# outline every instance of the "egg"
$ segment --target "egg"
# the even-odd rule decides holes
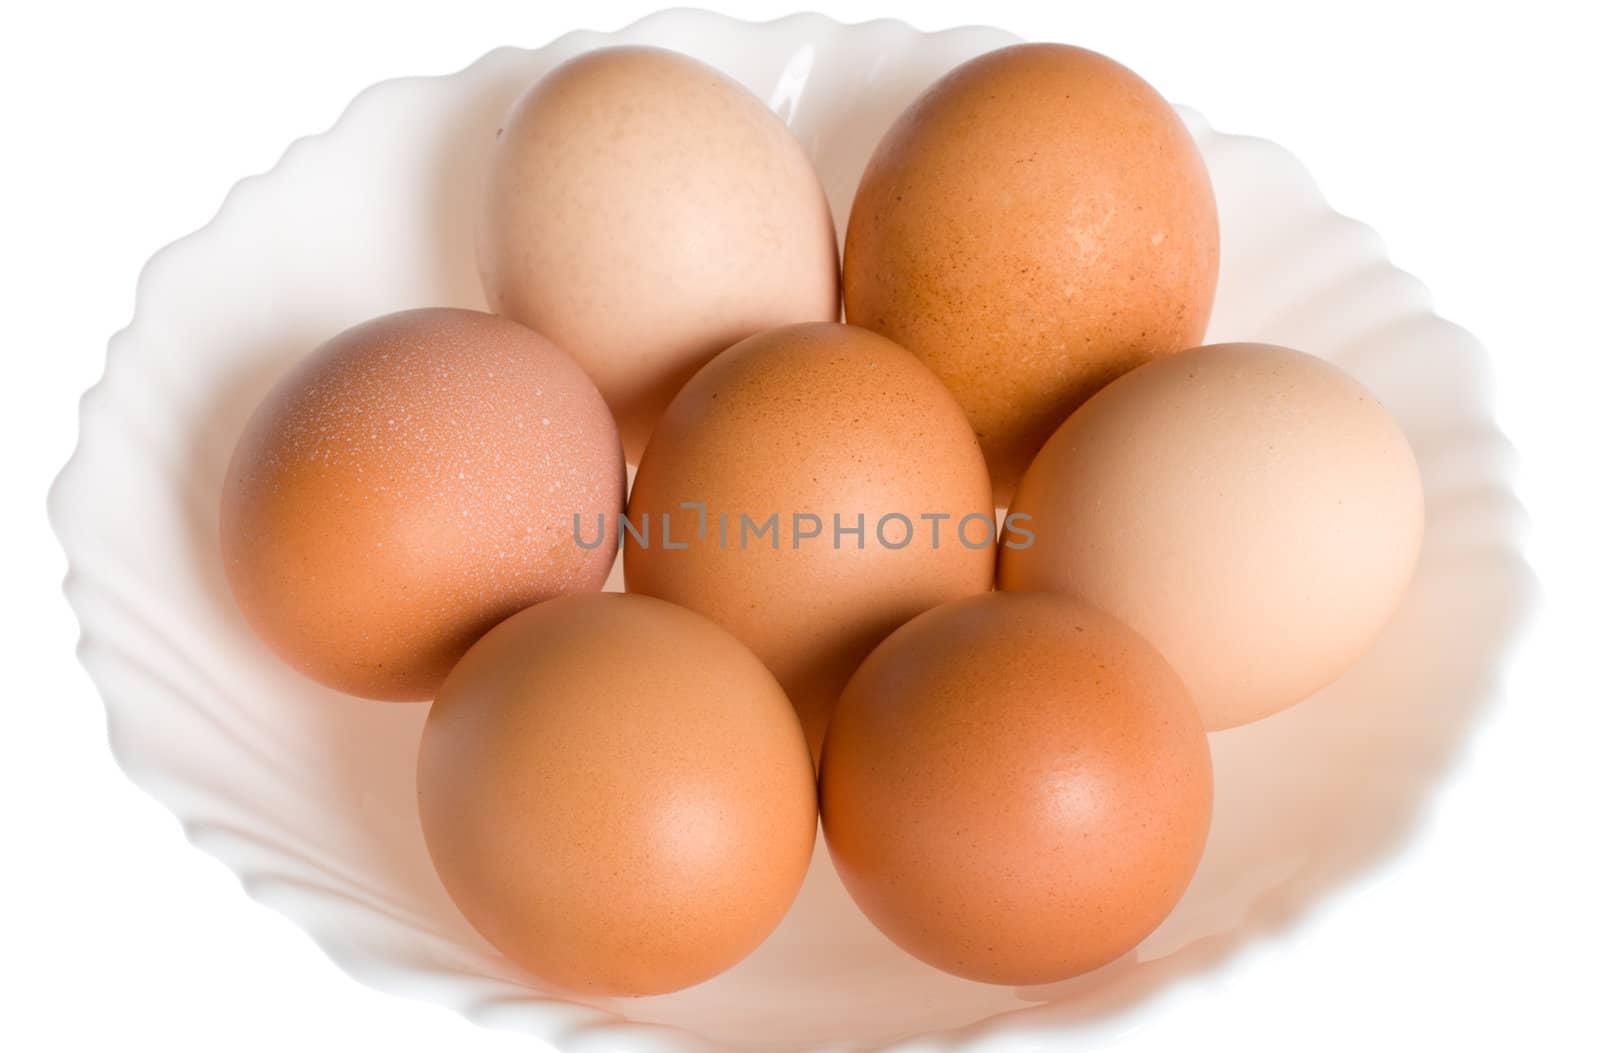
[[[1292,705],[1334,680],[1368,648],[1402,599],[1418,557],[1425,520],[1418,466],[1403,431],[1372,394],[1338,367],[1305,353],[1264,344],[1224,344],[1196,349],[1150,363],[1109,385],[1066,421],[1029,467],[1011,511],[1026,518],[1034,543],[1001,553],[999,577],[1001,588],[1067,592],[1125,621],[1160,649],[1187,684],[1209,729],[1222,729],[1252,721]]]
[[[448,678],[428,715],[418,759],[418,801],[427,846],[443,884],[468,920],[498,949],[549,985],[587,994],[638,995],[665,993],[708,979],[744,958],[776,926],[793,900],[809,863],[816,830],[815,786],[802,731],[778,684],[756,658],[725,631],[697,614],[650,597],[607,593],[553,599],[515,615],[479,640]]]
[[[776,115],[739,84],[688,56],[656,48],[620,47],[592,51],[566,62],[533,85],[508,113],[491,158],[478,233],[480,271],[491,308],[536,329],[573,354],[594,379],[618,420],[630,459],[636,459],[662,409],[693,372],[715,354],[756,331],[787,323],[838,319],[838,260],[833,221],[820,182],[800,144]]]
[[[1219,262],[1218,222],[1212,189],[1202,158],[1178,115],[1155,90],[1130,70],[1093,51],[1057,44],[1026,44],[997,50],[958,66],[919,96],[883,137],[865,170],[849,218],[843,265],[843,293],[847,320],[887,335],[924,359],[954,392],[975,427],[992,472],[997,501],[1005,503],[1032,456],[1072,410],[1114,377],[1156,356],[1200,343],[1211,311]]]
[[[540,599],[601,588],[614,557],[615,543],[585,548],[575,543],[574,517],[616,519],[624,502],[625,468],[616,428],[599,393],[572,359],[539,335],[513,322],[479,312],[438,308],[389,314],[344,331],[303,360],[271,390],[244,428],[226,474],[219,517],[223,565],[232,593],[251,627],[279,656],[311,678],[338,690],[378,700],[429,699],[467,647],[497,622]]]
[[[626,588],[673,601],[706,614],[733,632],[772,669],[796,706],[813,747],[819,746],[833,702],[854,668],[881,639],[910,617],[942,602],[992,588],[996,523],[982,453],[958,405],[930,371],[906,350],[868,331],[832,322],[783,327],[747,339],[715,358],[684,387],[664,415],[636,472],[623,539]]]
[[[1176,674],[1152,647],[1122,623],[1067,598],[1049,594],[995,593],[943,605],[909,622],[877,648],[848,683],[828,732],[821,767],[822,822],[833,863],[856,904],[891,940],[913,955],[949,973],[989,983],[1028,985],[1059,981],[1104,965],[1135,947],[1174,907],[1195,871],[1208,833],[1213,798],[1209,748],[1197,713]]]

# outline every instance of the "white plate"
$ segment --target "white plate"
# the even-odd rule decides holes
[[[141,276],[134,322],[112,340],[105,377],[83,400],[81,444],[52,492],[51,515],[71,563],[66,592],[82,623],[82,659],[106,700],[113,751],[131,778],[173,810],[197,845],[235,869],[250,894],[298,922],[350,973],[375,987],[453,1006],[478,1021],[541,1036],[562,1049],[677,1050],[866,1046],[1091,1049],[1153,1014],[1182,1013],[1197,973],[1224,974],[1244,944],[1270,934],[1291,941],[1301,912],[1398,864],[1409,827],[1491,691],[1493,674],[1530,589],[1512,534],[1516,508],[1505,477],[1510,450],[1491,419],[1485,355],[1470,335],[1432,315],[1423,286],[1388,264],[1375,233],[1330,211],[1301,165],[1272,143],[1217,134],[1185,110],[1214,178],[1223,230],[1222,276],[1210,338],[1277,341],[1324,355],[1359,376],[1403,422],[1423,465],[1430,519],[1419,573],[1403,609],[1376,649],[1338,684],[1284,715],[1215,737],[1216,821],[1199,874],[1174,915],[1132,955],[1086,978],[1049,988],[995,988],[946,977],[898,952],[856,913],[821,854],[791,915],[758,952],[728,974],[685,993],[631,1002],[581,1001],[542,992],[473,933],[447,900],[426,858],[414,809],[413,758],[424,707],[355,701],[314,687],[275,661],[249,633],[229,600],[219,563],[215,516],[224,467],[243,419],[287,365],[339,329],[378,313],[425,304],[483,305],[472,259],[474,193],[498,121],[513,96],[553,64],[585,49],[622,42],[662,44],[700,57],[740,79],[787,120],[817,163],[842,226],[859,172],[882,130],[917,92],[954,64],[1014,39],[991,28],[924,34],[893,21],[844,26],[810,14],[759,26],[704,13],[673,10],[613,34],[575,33],[537,51],[498,49],[454,76],[387,81],[361,94],[329,132],[295,143],[271,172],[239,183],[210,225],[158,253]]]

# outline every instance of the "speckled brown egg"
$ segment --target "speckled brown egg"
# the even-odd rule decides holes
[[[542,332],[574,355],[594,379],[616,415],[630,459],[636,459],[662,409],[695,369],[736,341],[773,325],[839,318],[837,252],[833,221],[821,184],[799,143],[781,120],[743,86],[697,60],[658,48],[622,47],[595,50],[564,63],[532,86],[507,115],[492,157],[479,228],[479,262],[487,295],[493,308]]]
[[[1175,906],[1197,867],[1209,828],[1212,798],[1210,752],[1200,720],[1176,674],[1150,645],[1120,622],[1061,596],[997,592],[941,606],[906,624],[874,651],[847,685],[829,729],[820,772],[823,827],[836,868],[858,906],[891,940],[927,963],[965,978],[1018,985],[1056,982],[1104,965],[1137,946]]]
[[[850,217],[844,256],[843,289],[847,320],[892,337],[926,361],[955,393],[979,436],[993,475],[997,500],[1004,504],[1029,460],[1065,417],[1106,382],[1153,357],[1201,342],[1211,310],[1219,259],[1217,215],[1210,182],[1200,154],[1177,114],[1155,90],[1130,70],[1095,52],[1058,44],[1028,44],[1001,49],[964,63],[934,84],[896,121],[877,148],[860,183]]]
[[[1368,648],[1402,599],[1418,558],[1423,528],[1423,494],[1418,468],[1404,433],[1372,394],[1334,365],[1305,353],[1260,343],[1202,347],[1150,363],[1109,385],[1066,421],[1029,467],[1011,511],[1031,517],[1034,544],[1001,554],[1002,588],[1067,592],[1117,616],[1158,646],[1185,681],[1209,729],[1229,728],[1283,710],[1334,680]]]
[[[418,792],[426,843],[444,885],[469,921],[506,955],[551,985],[588,994],[641,995],[669,992],[709,978],[744,958],[776,926],[794,898],[809,863],[816,830],[815,785],[802,731],[778,684],[756,658],[724,630],[697,614],[649,597],[607,593],[553,600],[520,613],[485,635],[449,676],[430,712],[419,751]]]
[[[866,330],[831,322],[776,329],[747,339],[716,358],[687,384],[665,413],[638,468],[627,513],[634,532],[623,535],[626,587],[697,609],[731,630],[774,671],[795,705],[815,748],[842,684],[874,645],[908,618],[941,602],[992,588],[995,513],[980,449],[959,407],[931,372],[904,349]]]
[[[617,515],[624,498],[624,464],[615,426],[600,395],[575,362],[547,340],[514,322],[478,312],[440,308],[400,312],[357,325],[317,349],[274,387],[245,427],[228,469],[220,506],[223,565],[237,603],[256,633],[286,662],[325,685],[360,696],[391,700],[429,699],[467,647],[497,622],[540,599],[601,588],[615,554],[615,543],[586,549],[575,543],[574,516]]]

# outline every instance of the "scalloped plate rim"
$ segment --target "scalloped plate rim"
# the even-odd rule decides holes
[[[139,270],[131,319],[109,337],[100,374],[77,401],[78,432],[72,452],[50,485],[46,501],[49,522],[69,565],[61,589],[79,627],[76,655],[107,712],[107,748],[123,777],[174,817],[190,846],[228,868],[249,898],[287,921],[344,974],[367,988],[392,997],[416,997],[386,984],[380,970],[365,970],[306,927],[288,902],[269,890],[281,876],[268,867],[250,867],[183,814],[179,796],[139,771],[127,748],[117,742],[118,711],[127,708],[90,658],[93,642],[84,611],[100,587],[73,564],[76,534],[64,517],[66,506],[78,489],[86,433],[130,358],[127,349],[147,316],[150,283],[173,255],[211,237],[254,185],[267,181],[308,150],[334,138],[371,99],[404,85],[458,79],[499,53],[541,51],[587,35],[606,38],[633,33],[656,22],[689,16],[757,30],[810,21],[836,28],[895,26],[923,37],[1003,31],[976,22],[927,31],[897,17],[845,22],[816,11],[800,11],[764,20],[749,20],[693,7],[673,7],[654,12],[609,30],[571,29],[531,48],[503,44],[448,72],[387,77],[358,91],[324,129],[292,139],[269,167],[234,180],[206,222],[160,247]],[[1408,858],[1420,816],[1399,845],[1370,865],[1206,970],[1180,976],[1146,997],[1074,1027],[1079,1037],[1127,1031],[1130,1020],[1194,997],[1198,989],[1220,981],[1247,957],[1264,953],[1263,944],[1291,944],[1313,920],[1333,915],[1393,874]],[[562,1050],[608,1047],[620,1031],[640,1050],[689,1053],[725,1047],[714,1041],[668,1025],[636,1022],[595,1007],[563,1002],[573,1020],[537,1031],[513,1028]],[[992,1051],[1026,1048],[1059,1036],[1059,1028],[1007,1024],[1005,1014],[952,1029],[878,1042],[830,1045],[818,1049],[867,1049],[890,1053],[958,1049]],[[1359,227],[1374,239],[1376,258],[1420,288],[1425,315],[1449,323],[1435,312],[1432,292],[1416,275],[1394,265],[1379,231],[1329,206],[1311,171],[1290,151],[1266,137],[1220,132],[1192,108],[1177,106],[1204,136],[1267,147],[1290,159],[1303,171],[1325,217]],[[492,1017],[499,997],[439,997],[436,991],[427,997],[473,1023],[503,1029]],[[1426,797],[1435,805],[1460,780],[1463,749],[1448,757]],[[1503,485],[1514,502],[1517,450],[1495,419],[1491,420],[1512,464]],[[1493,362],[1484,356],[1485,384],[1493,391]],[[1475,723],[1482,725],[1496,698]],[[1523,543],[1516,538],[1516,555],[1521,558]]]

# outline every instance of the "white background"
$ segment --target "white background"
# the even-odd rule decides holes
[[[1264,135],[1294,150],[1317,176],[1330,203],[1382,231],[1395,261],[1431,285],[1440,313],[1480,336],[1496,360],[1501,423],[1523,455],[1519,490],[1530,515],[1526,553],[1543,583],[1542,611],[1506,673],[1505,690],[1459,756],[1391,878],[1248,953],[1245,968],[1178,1022],[1128,1035],[1126,1049],[1419,1049],[1519,1045],[1540,1049],[1596,1049],[1595,981],[1600,695],[1596,666],[1597,412],[1600,85],[1581,3],[1456,4],[1114,3],[983,3],[816,4],[847,21],[892,14],[929,29],[977,21],[1108,51],[1224,130]],[[373,993],[345,977],[293,925],[247,900],[228,871],[187,846],[175,821],[121,777],[106,751],[101,705],[71,654],[76,628],[57,589],[66,565],[44,521],[44,490],[75,440],[75,397],[99,375],[106,337],[129,319],[139,265],[161,245],[206,222],[235,178],[269,168],[291,138],[325,128],[361,87],[398,74],[450,72],[500,43],[533,47],[570,28],[613,29],[652,9],[651,3],[277,3],[247,6],[193,3],[33,5],[0,26],[0,385],[4,500],[0,653],[7,684],[0,748],[0,1047],[86,1050],[155,1040],[174,1048],[529,1049],[530,1041],[480,1030],[439,1009]],[[719,4],[749,18],[785,14],[785,3]]]

